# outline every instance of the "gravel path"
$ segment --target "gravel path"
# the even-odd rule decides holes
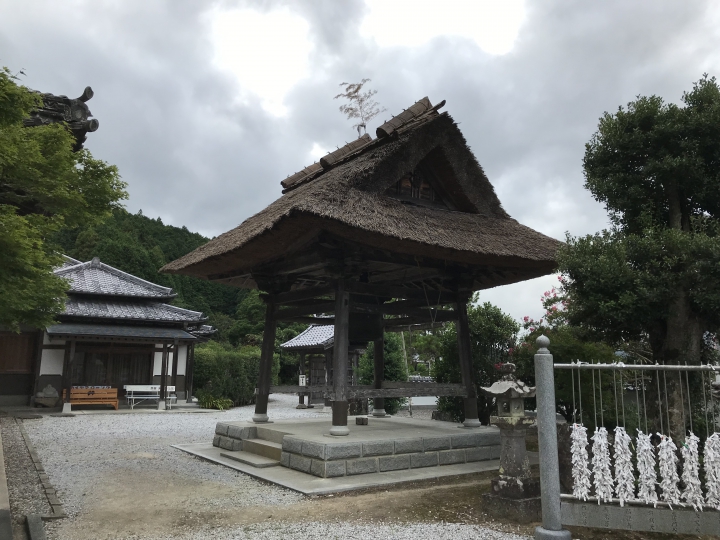
[[[527,537],[493,531],[472,525],[432,523],[389,524],[385,523],[314,521],[301,513],[309,505],[322,504],[295,492],[259,481],[230,469],[207,462],[170,447],[173,443],[210,442],[217,421],[250,420],[254,408],[250,406],[223,412],[200,414],[174,414],[80,415],[73,418],[46,417],[24,423],[25,427],[70,518],[45,524],[49,540],[113,538],[194,540],[198,539],[291,538],[305,539],[320,538],[367,538],[402,539],[431,538],[459,540],[467,538],[514,540]],[[330,418],[328,412],[320,413],[312,409],[296,410],[297,396],[274,396],[269,405],[269,416],[276,419],[319,417]],[[10,470],[32,471],[29,456],[13,446],[13,441],[23,439],[13,421],[3,420],[3,440],[6,429],[18,436],[6,442],[6,458]],[[21,489],[10,493],[25,508],[44,500],[37,490],[37,478],[18,474],[15,483]],[[271,517],[273,507],[286,516],[298,509],[289,519]],[[46,513],[50,509],[34,507],[28,511]],[[95,538],[87,532],[102,529]]]
[[[16,420],[11,417],[0,417],[0,428],[2,432],[2,441],[13,525],[14,540],[22,540],[26,539],[25,524],[25,515],[33,513],[40,514],[51,514],[51,509],[45,497],[43,489]]]
[[[433,539],[464,540],[529,540],[531,537],[501,532],[478,526],[454,524],[438,524],[432,523],[392,525],[378,524],[361,525],[338,522],[310,523],[276,523],[266,523],[243,527],[242,529],[228,530],[207,529],[182,536],[166,536],[149,538],[144,540],[205,540],[211,538],[215,540],[243,540],[247,539],[270,540],[292,539],[303,540],[307,539],[328,540],[367,540],[380,538],[384,540],[429,540]]]

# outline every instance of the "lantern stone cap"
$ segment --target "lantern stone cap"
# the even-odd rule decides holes
[[[503,396],[511,398],[530,398],[535,396],[536,388],[527,385],[521,381],[517,380],[499,380],[489,387],[481,387],[481,391],[486,395],[491,396]]]

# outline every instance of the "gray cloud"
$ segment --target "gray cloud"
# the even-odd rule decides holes
[[[705,72],[719,72],[717,19],[708,15],[709,1],[606,3],[527,2],[527,16],[513,50],[505,56],[488,56],[471,40],[444,35],[416,48],[381,48],[358,34],[366,8],[360,0],[349,2],[224,2],[216,4],[172,0],[122,3],[79,1],[72,4],[38,0],[31,3],[0,4],[0,63],[14,70],[26,69],[25,84],[39,90],[75,96],[88,84],[96,91],[89,105],[101,125],[85,144],[95,156],[118,165],[131,193],[128,208],[212,236],[230,229],[280,195],[279,181],[310,163],[313,143],[331,150],[356,136],[332,99],[342,81],[371,77],[378,99],[387,109],[378,122],[427,94],[434,103],[444,99],[488,175],[507,211],[522,223],[555,237],[593,232],[607,226],[605,211],[583,188],[581,157],[600,115],[630,101],[638,94],[658,94],[674,102]],[[310,73],[286,95],[287,116],[281,119],[265,113],[257,96],[239,104],[237,84],[232,76],[215,68],[207,11],[215,5],[252,7],[266,11],[282,5],[308,20],[313,47]],[[485,293],[515,316],[538,315],[540,292],[552,283],[548,280]],[[521,302],[515,290],[530,298]],[[526,292],[538,286],[538,294]]]

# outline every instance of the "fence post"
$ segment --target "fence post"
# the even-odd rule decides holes
[[[556,417],[554,375],[553,358],[547,348],[551,341],[542,334],[536,341],[539,348],[534,358],[536,383],[537,425],[539,449],[542,526],[536,528],[535,535],[535,540],[548,540],[552,539],[571,540],[571,535],[569,531],[562,529],[561,518],[560,492]]]

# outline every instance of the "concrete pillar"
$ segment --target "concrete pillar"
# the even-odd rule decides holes
[[[374,341],[373,346],[374,372],[374,388],[381,389],[384,376],[384,335]],[[385,399],[381,397],[379,398],[373,398],[373,417],[386,417],[385,404]]]
[[[465,294],[459,294],[456,308],[458,316],[457,325],[457,332],[459,359],[462,382],[467,390],[467,396],[464,400],[464,405],[465,419],[463,423],[465,427],[481,427],[478,415],[477,394],[473,380],[472,354],[467,309],[467,304],[468,296]]]
[[[332,426],[330,430],[330,435],[342,436],[350,434],[347,425],[348,409],[347,384],[349,337],[349,293],[345,291],[344,282],[339,279],[335,294],[335,314],[333,368],[333,387],[335,398],[332,404]]]
[[[266,301],[266,313],[261,352],[260,365],[256,400],[255,413],[251,420],[256,423],[265,423],[269,421],[267,413],[269,394],[269,390],[272,377],[272,370],[273,356],[277,324],[275,317],[275,303],[271,300]]]
[[[557,442],[556,413],[553,358],[547,348],[550,342],[546,336],[542,335],[536,341],[539,348],[534,358],[535,368],[537,412],[537,426],[539,443],[540,475],[542,517],[542,526],[537,527],[535,533],[535,540],[549,540],[554,539],[571,540],[570,532],[562,528],[561,516],[559,470]]]

